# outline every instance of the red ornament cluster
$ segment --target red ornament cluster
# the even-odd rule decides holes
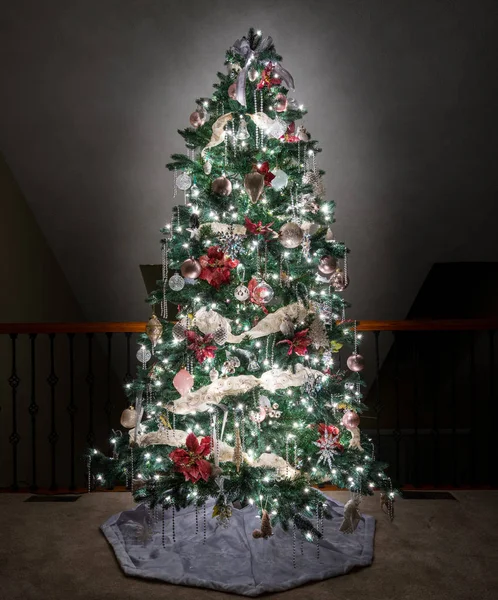
[[[206,281],[218,290],[221,285],[230,283],[230,271],[238,265],[239,261],[231,258],[227,255],[217,246],[213,246],[208,249],[207,255],[200,256],[199,261],[202,268],[199,278]]]
[[[178,448],[174,450],[169,454],[169,458],[173,461],[175,470],[183,474],[186,480],[195,483],[201,479],[207,481],[211,473],[212,465],[204,457],[210,455],[211,441],[210,436],[205,436],[200,443],[194,433],[190,433],[186,439],[186,445],[187,449]]]
[[[339,429],[333,425],[328,425],[321,422],[318,426],[318,433],[320,434],[320,438],[318,440],[319,444],[326,445],[328,437],[328,444],[332,441],[332,445],[335,450],[340,453],[344,451],[344,446],[338,441],[340,433]]]
[[[271,228],[273,222],[264,226],[261,221],[256,222],[258,223],[254,223],[247,217],[245,217],[245,226],[246,230],[249,234],[258,235],[265,235],[274,231]]]

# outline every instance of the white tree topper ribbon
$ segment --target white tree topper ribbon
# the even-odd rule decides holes
[[[246,37],[236,40],[231,49],[231,51],[243,57],[246,61],[244,66],[239,73],[236,82],[236,99],[242,106],[247,107],[245,90],[246,86],[247,74],[251,63],[256,60],[259,54],[267,49],[273,42],[271,35],[264,39],[258,36],[255,46],[251,48],[249,41]],[[274,71],[283,82],[288,89],[294,90],[294,81],[292,75],[278,63],[272,63]]]

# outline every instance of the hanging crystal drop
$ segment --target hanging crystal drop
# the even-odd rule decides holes
[[[237,139],[243,141],[243,140],[247,140],[250,136],[249,131],[248,131],[246,122],[243,118],[242,120],[241,118],[237,134]]]
[[[177,273],[176,273],[170,278],[168,283],[170,288],[174,291],[179,291],[183,289],[185,285],[185,282],[182,276]]]
[[[186,173],[184,171],[176,180],[176,184],[178,188],[179,189],[184,191],[189,189],[190,188],[192,184],[192,180],[190,176]]]

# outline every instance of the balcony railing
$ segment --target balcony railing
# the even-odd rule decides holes
[[[370,410],[362,416],[361,428],[376,441],[378,455],[390,463],[390,474],[404,484],[419,487],[498,487],[498,445],[493,441],[498,411],[495,341],[498,319],[486,320],[457,320],[363,321],[357,329],[365,334],[360,348],[367,362],[365,400]],[[145,330],[145,322],[102,323],[42,323],[0,324],[0,488],[11,490],[77,490],[85,487],[86,471],[83,455],[88,446],[110,453],[109,440],[113,428],[119,427],[119,417],[127,402],[122,387],[134,377],[136,363],[136,337]],[[339,352],[339,366],[346,363],[348,348]]]

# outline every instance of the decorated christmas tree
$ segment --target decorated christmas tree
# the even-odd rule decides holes
[[[175,154],[167,166],[174,174],[176,204],[170,221],[162,231],[162,279],[148,301],[157,313],[150,318],[137,355],[141,365],[135,380],[127,387],[131,407],[123,412],[121,423],[129,432],[115,437],[113,459],[91,452],[91,473],[103,480],[126,480],[145,513],[141,533],[144,545],[160,538],[161,549],[171,553],[187,528],[191,544],[200,546],[241,526],[237,514],[252,515],[252,542],[256,549],[280,539],[272,552],[286,553],[293,570],[309,550],[321,566],[326,561],[319,551],[327,537],[326,519],[333,521],[333,535],[356,534],[365,521],[359,511],[360,498],[379,489],[390,512],[394,493],[384,465],[376,461],[371,440],[360,432],[362,356],[355,322],[346,319],[347,304],[340,293],[348,286],[347,247],[333,235],[334,203],[325,193],[322,170],[317,165],[318,143],[299,122],[307,112],[290,94],[294,89],[293,77],[283,66],[272,40],[251,29],[246,37],[236,41],[226,54],[227,74],[218,72],[213,95],[197,99],[187,127],[179,132],[187,146],[186,154]],[[345,507],[329,501],[317,486],[325,481],[352,493]],[[286,587],[255,586],[249,594]],[[340,355],[350,346],[347,365],[341,366]],[[334,575],[325,568],[309,579]],[[210,587],[245,591],[211,582]],[[168,314],[168,305],[177,307],[177,314]],[[188,579],[181,581],[194,585],[207,585]],[[283,541],[292,539],[292,550]]]

